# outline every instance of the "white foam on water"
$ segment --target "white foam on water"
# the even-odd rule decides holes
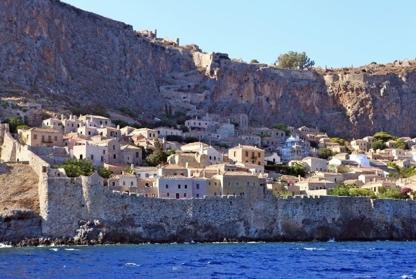
[[[324,248],[310,247],[305,247],[302,249],[309,251],[324,251],[325,249]]]
[[[49,250],[56,252],[60,249],[57,248],[52,248],[50,249]]]
[[[134,267],[138,267],[141,265],[131,262],[129,262],[125,264],[125,266]]]
[[[0,243],[0,249],[3,248],[10,248],[13,246],[5,244],[4,243]]]

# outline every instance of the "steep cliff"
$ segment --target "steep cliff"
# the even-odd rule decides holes
[[[0,98],[18,97],[30,103],[40,103],[42,107],[54,111],[72,107],[101,105],[110,110],[127,109],[143,117],[159,116],[164,113],[166,107],[195,114],[208,111],[226,114],[234,111],[248,113],[255,123],[268,125],[280,122],[296,125],[316,126],[332,134],[350,137],[362,136],[380,130],[386,130],[399,135],[415,134],[416,124],[412,120],[416,115],[416,110],[412,109],[416,102],[416,61],[408,61],[386,65],[369,65],[361,68],[305,71],[280,70],[266,65],[250,64],[234,61],[221,54],[204,54],[196,47],[183,47],[176,44],[135,32],[131,26],[80,10],[58,1],[50,0],[2,0],[0,6]]]

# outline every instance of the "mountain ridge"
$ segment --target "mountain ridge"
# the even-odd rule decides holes
[[[59,113],[80,106],[90,107],[98,105],[110,110],[128,110],[140,118],[151,119],[162,116],[166,110],[188,113],[189,117],[203,114],[207,112],[224,114],[246,112],[254,125],[271,125],[281,122],[296,126],[305,125],[319,128],[333,135],[348,137],[360,137],[383,129],[398,135],[408,135],[416,133],[415,112],[412,108],[416,102],[416,62],[412,60],[383,64],[371,64],[356,68],[324,69],[318,68],[307,71],[286,70],[263,64],[250,64],[231,59],[224,53],[204,53],[195,45],[182,46],[174,42],[159,38],[151,32],[136,32],[130,25],[94,14],[55,0],[3,0],[0,5],[0,98],[20,97],[30,103],[38,103],[46,110]]]

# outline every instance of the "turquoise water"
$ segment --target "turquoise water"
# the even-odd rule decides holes
[[[98,246],[80,247],[6,248],[0,249],[0,278],[416,278],[416,242],[347,242],[313,243],[256,243],[234,244],[162,244]]]

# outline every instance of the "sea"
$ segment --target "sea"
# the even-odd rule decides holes
[[[0,278],[161,278],[351,278],[416,278],[416,242],[392,242],[388,241],[372,242],[331,242],[279,243],[222,243],[200,244],[153,244],[131,245],[77,246],[12,248],[5,245],[0,245]]]

